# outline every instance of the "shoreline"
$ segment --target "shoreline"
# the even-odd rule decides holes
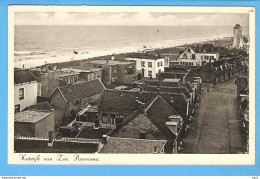
[[[66,60],[60,61],[56,61],[60,59],[60,55],[56,58],[51,57],[47,58],[43,59],[46,59],[44,63],[43,61],[40,62],[44,64],[39,64],[38,60],[31,61],[33,60],[25,60],[21,62],[14,62],[14,67],[17,68],[23,68],[23,64],[26,68],[42,68],[48,66],[56,66],[59,68],[65,68],[73,66],[79,66],[80,62],[102,59],[111,59],[112,53],[107,52],[107,55],[103,54],[102,55],[98,55],[96,54],[88,58],[79,57],[80,55],[75,55],[75,57],[77,56],[77,58],[73,60],[67,58]],[[179,54],[179,51],[187,46],[196,44],[213,43],[213,41],[215,45],[229,46],[231,37],[223,36],[225,37],[219,38],[214,38],[205,40],[205,39],[199,42],[193,41],[191,41],[188,43],[177,44],[173,46],[163,46],[156,48],[156,46],[153,50],[153,52],[158,53],[165,54],[163,53],[168,53],[174,56]],[[137,53],[145,49],[143,48],[139,50],[138,50],[119,53],[115,53],[115,60],[124,60],[125,56],[128,54]],[[47,59],[48,59],[49,62],[47,62]]]

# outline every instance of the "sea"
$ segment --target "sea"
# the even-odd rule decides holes
[[[150,26],[39,26],[33,25],[35,26],[15,26],[14,32],[14,66],[27,68],[42,65],[48,63],[56,63],[74,60],[87,59],[93,57],[130,52],[136,52],[144,50],[144,48],[148,49],[172,47],[191,43],[204,41],[233,36],[233,26]],[[243,28],[243,35],[248,35],[248,27]],[[75,50],[77,54],[74,53]]]

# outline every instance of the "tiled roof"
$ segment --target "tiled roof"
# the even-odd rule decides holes
[[[77,138],[95,139],[101,139],[102,135],[104,135],[108,133],[108,132],[112,130],[113,129],[106,128],[102,128],[94,129],[94,127],[92,126],[87,126],[83,127],[83,128],[76,137]]]
[[[193,85],[191,83],[187,82],[176,82],[160,81],[155,80],[151,81],[147,80],[144,83],[144,85],[151,86],[159,86],[159,87],[163,86],[172,87],[185,87],[191,92],[193,89]]]
[[[146,103],[146,106],[150,104],[155,98],[158,95],[157,92],[142,92],[132,91],[112,90],[105,90],[103,93],[99,106],[99,111],[109,112],[132,113],[138,109],[139,105],[137,101],[136,102],[136,97],[138,97],[138,100],[144,103]],[[172,93],[172,94],[161,92],[160,95],[161,96],[170,104],[170,102],[173,98],[174,104],[174,108],[180,115],[184,116],[186,113],[187,99],[184,94]]]
[[[183,93],[188,99],[190,96],[190,94],[187,88],[185,87],[173,87],[161,86],[160,88],[159,86],[160,92],[173,93],[181,93],[179,94]],[[146,90],[148,91],[152,91],[156,92],[158,91],[158,87],[154,86],[147,86]]]
[[[95,94],[99,94],[103,92],[105,88],[101,81],[99,79],[95,79],[97,80],[94,80],[78,83],[67,86],[59,87],[58,89],[60,92],[64,97],[66,101],[72,101],[78,99],[80,99],[95,95]]]
[[[35,76],[28,70],[30,69],[15,69],[14,72],[14,84],[18,84],[28,82],[35,81],[37,80]]]
[[[174,141],[176,137],[176,135],[164,124],[168,121],[170,121],[169,118],[169,116],[174,115],[179,115],[161,96],[157,96],[157,97],[152,103],[146,110],[146,114],[149,118],[158,128],[162,133],[167,134],[165,135],[170,141]]]
[[[44,111],[30,110],[26,110],[15,114],[14,116],[14,120],[17,122],[24,122],[35,123],[48,116],[53,112],[51,111]]]
[[[167,141],[165,140],[153,140],[139,139],[125,138],[109,137],[107,142],[101,150],[100,153],[116,153],[114,154],[126,153],[145,154],[160,153],[164,147]]]

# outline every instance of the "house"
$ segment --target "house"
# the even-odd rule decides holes
[[[164,72],[165,64],[165,58],[160,56],[158,53],[158,55],[143,53],[134,53],[126,56],[126,60],[133,61],[135,61],[136,66],[136,70],[140,72],[141,73],[141,77],[150,78],[157,78],[158,74],[162,72]]]
[[[207,47],[202,49],[199,47],[200,48],[188,47],[182,52],[181,50],[179,58],[176,61],[178,65],[195,66],[201,66],[210,63],[210,61],[212,62],[220,60],[219,59],[219,53],[217,52],[212,51],[211,48],[209,51]]]
[[[88,68],[92,67],[97,68],[102,68],[102,82],[107,86],[108,86],[112,83],[125,84],[130,84],[136,81],[137,80],[137,76],[135,67],[135,63],[133,62],[126,61],[122,60],[114,60],[113,58],[111,59],[105,59],[89,61],[85,62],[81,62],[81,68]]]
[[[178,153],[178,147],[182,140],[181,135],[184,122],[183,118],[178,114],[164,98],[159,95],[157,95],[149,104],[148,106],[143,105],[130,115],[127,117],[110,133],[108,135],[113,137],[128,138],[138,139],[159,140],[167,140],[165,147],[165,153]]]
[[[50,96],[56,88],[68,85],[68,84],[72,84],[76,83],[79,79],[79,77],[80,73],[76,72],[68,72],[59,70],[55,70],[51,71],[50,70],[41,75],[41,97],[47,98],[51,97]]]
[[[16,136],[33,137],[48,137],[48,133],[50,130],[54,130],[54,114],[53,110],[41,110],[29,109],[15,114],[14,117],[14,132]]]
[[[106,142],[103,147],[99,153],[103,153],[108,154],[108,153],[115,154],[164,154],[164,148],[167,141],[165,140],[157,140],[139,139],[129,138],[111,137],[107,137]]]
[[[37,84],[37,80],[33,74],[31,73],[29,69],[21,69],[15,68],[14,71],[14,111],[15,113],[19,112],[23,110],[27,107],[33,105],[35,105],[37,102],[37,88],[38,88]]]
[[[184,120],[184,121],[188,120],[190,114],[189,107],[189,101],[184,94],[159,92],[150,92],[144,91],[140,92],[136,91],[112,90],[105,90],[100,101],[98,110],[99,110],[98,118],[100,123],[113,124],[117,124],[121,123],[124,119],[130,115],[135,111],[142,105],[148,106],[154,100],[158,94],[166,100],[169,105],[171,105]]]
[[[86,81],[78,83],[72,84],[66,86],[60,87],[53,91],[53,92],[50,97],[50,103],[54,108],[55,110],[59,109],[63,109],[65,113],[65,116],[69,116],[71,114],[75,114],[75,111],[77,111],[85,107],[90,102],[95,102],[99,101],[103,92],[105,88],[105,87],[102,82],[98,79],[94,80],[88,81]]]

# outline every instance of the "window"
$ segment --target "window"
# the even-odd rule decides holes
[[[152,76],[152,71],[148,71],[148,76]]]
[[[102,123],[107,123],[107,114],[105,113],[103,113],[102,118]]]
[[[148,62],[148,67],[152,67],[152,62]]]
[[[163,66],[163,61],[161,61],[161,66]]]
[[[189,47],[188,52],[191,52],[191,49]]]
[[[20,88],[19,91],[19,100],[25,99],[24,98],[24,88]]]
[[[70,83],[73,83],[73,77],[70,77]]]
[[[65,78],[65,81],[67,85],[68,83],[68,78]]]
[[[160,67],[160,62],[158,62],[158,67]]]
[[[183,54],[182,58],[187,59],[187,55],[185,54]]]
[[[128,74],[132,74],[133,73],[133,69],[134,68],[130,67],[128,69]]]
[[[77,82],[77,76],[74,76],[74,82]]]
[[[195,59],[195,54],[192,54],[192,59]]]
[[[111,124],[115,124],[115,114],[111,114]]]
[[[20,111],[20,104],[16,105],[15,106],[15,113],[21,112]]]
[[[145,67],[145,62],[143,61],[141,61],[141,66],[144,67]]]

